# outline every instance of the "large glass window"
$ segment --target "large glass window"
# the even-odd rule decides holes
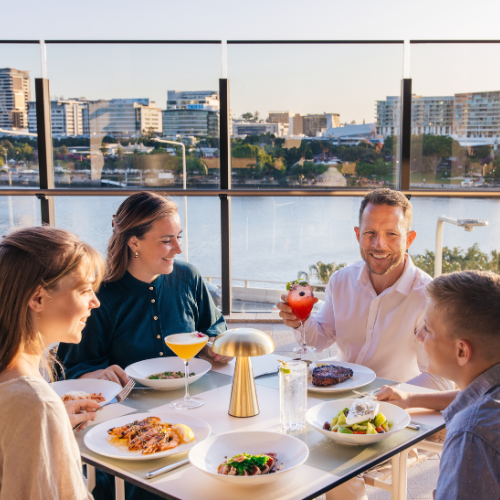
[[[55,180],[57,187],[139,187],[183,187],[183,168],[187,171],[187,187],[219,188],[219,103],[218,94],[221,53],[220,44],[153,44],[111,43],[107,44],[51,44],[47,45],[48,75],[50,80],[52,128],[54,146]]]
[[[302,277],[310,280],[320,295],[331,274],[346,264],[351,264],[361,259],[354,228],[358,223],[361,197],[264,197],[234,197],[232,203],[232,249],[233,311],[270,312],[284,291],[286,282]],[[445,247],[443,271],[471,269],[487,269],[500,272],[500,231],[500,200],[444,198],[413,198],[413,227],[418,234],[409,252],[414,258],[415,263],[430,275],[434,275],[434,258],[437,217],[443,215],[457,219],[474,218],[489,221],[489,226],[476,228],[471,232],[467,232],[462,228],[446,223],[444,228],[443,243]]]
[[[500,150],[498,146],[500,135],[500,74],[494,62],[500,55],[500,44],[483,43],[475,44],[411,44],[411,72],[413,93],[412,104],[411,171],[411,188],[492,189],[498,190],[500,186]]]
[[[177,203],[183,232],[183,253],[176,257],[180,260],[185,260],[187,246],[188,261],[198,268],[201,274],[208,278],[218,278],[213,280],[215,284],[220,283],[221,270],[220,225],[220,200],[216,197],[187,197],[187,232],[183,196],[171,198]],[[112,196],[57,196],[56,201],[56,226],[77,233],[82,239],[95,247],[105,257],[108,243],[112,233],[112,220],[120,204],[124,201],[126,197]]]
[[[36,130],[35,95],[35,78],[41,78],[40,50],[39,44],[0,44],[0,187],[39,187],[38,153],[37,138],[33,134]]]
[[[40,203],[34,196],[0,196],[0,236],[5,235],[13,229],[23,227],[37,226],[41,224]]]
[[[396,180],[397,135],[399,124],[399,98],[401,85],[403,54],[403,44],[229,44],[228,49],[228,69],[230,84],[232,127],[232,184],[238,187],[291,187],[333,189],[355,187],[395,186]]]

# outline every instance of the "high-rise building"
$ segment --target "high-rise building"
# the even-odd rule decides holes
[[[500,91],[491,91],[489,92],[482,92],[455,94],[454,107],[454,134],[459,138],[483,138],[500,137]]]
[[[163,135],[174,137],[179,136],[183,137],[188,136],[208,136],[217,137],[219,133],[219,106],[218,93],[215,91],[167,91],[167,109],[162,112]]]
[[[463,93],[452,96],[430,96],[426,97],[413,95],[412,100],[412,135],[418,135],[426,134],[451,136],[458,139],[463,138],[485,138],[500,137],[500,91],[493,91],[489,92]],[[377,133],[385,137],[399,134],[400,97],[387,97],[386,101],[377,101]]]
[[[376,101],[376,106],[377,126],[376,133],[385,137],[398,135],[399,133],[398,126],[399,128],[400,106],[400,98],[395,96],[388,96],[385,101]]]
[[[56,138],[72,136],[89,136],[89,131],[88,110],[89,104],[87,100],[83,99],[51,100],[51,118],[52,136]],[[28,125],[30,133],[37,133],[37,123],[36,102],[31,100],[28,104]]]
[[[454,96],[448,96],[426,97],[416,95],[412,97],[412,135],[419,135],[427,134],[438,135],[451,135],[453,132],[453,116]]]
[[[0,71],[0,128],[9,129],[22,129],[28,127],[27,104],[31,97],[31,84],[29,75],[29,71],[23,71],[11,68],[2,68]]]
[[[140,99],[117,99],[93,101],[89,101],[88,116],[90,136],[100,136],[109,135],[117,138],[138,137],[150,133],[156,134],[162,132],[162,122],[161,109],[157,107],[156,103],[146,98]]]
[[[315,114],[303,115],[297,114],[290,116],[289,123],[289,135],[303,135],[311,137],[316,137],[322,135],[327,129],[340,127],[340,115],[332,113],[325,113],[321,114]]]
[[[202,109],[215,111],[219,111],[219,106],[218,91],[173,91],[167,91],[167,110],[172,109]]]

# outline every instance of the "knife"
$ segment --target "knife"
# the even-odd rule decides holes
[[[175,469],[189,463],[189,458],[185,459],[167,466],[161,468],[150,472],[146,474],[146,479],[150,479]]]
[[[278,373],[279,369],[277,367],[276,369],[268,372],[262,373],[259,374],[254,376],[254,378],[258,378],[266,375]]]

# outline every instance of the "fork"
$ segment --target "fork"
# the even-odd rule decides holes
[[[109,404],[119,403],[125,400],[135,386],[135,381],[131,379],[115,397],[110,401],[100,406],[95,412],[102,410],[106,406],[111,405]],[[73,426],[73,430],[76,431],[82,426],[84,422],[81,422],[74,427]]]

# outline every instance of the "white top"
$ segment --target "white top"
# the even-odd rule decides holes
[[[80,453],[64,406],[60,398],[42,378],[23,376],[0,384],[0,500],[11,500],[15,499],[32,500],[87,500],[93,498],[86,488],[82,474]]]
[[[421,342],[416,339],[416,334],[424,325],[423,315],[426,302],[425,288],[432,278],[414,265],[410,257],[407,255],[403,273],[395,284],[377,295],[371,283],[368,269],[363,260],[334,273],[327,285],[324,304],[318,313],[309,317],[304,324],[294,331],[298,342],[305,327],[307,344],[317,347],[320,351],[326,349],[336,342],[338,346],[338,360],[362,365],[374,369],[376,376],[439,390],[454,389],[452,383],[445,379],[426,373],[428,359]]]

